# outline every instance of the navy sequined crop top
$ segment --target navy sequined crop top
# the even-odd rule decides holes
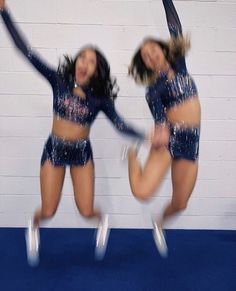
[[[174,106],[183,102],[187,99],[197,95],[197,89],[194,81],[188,73],[186,66],[185,57],[183,56],[178,59],[174,71],[175,71],[175,75],[172,80],[168,80],[168,71],[160,73],[153,84],[147,87],[146,92],[146,100],[149,106],[151,112],[156,123],[161,122],[162,123],[166,121],[166,110]],[[172,0],[162,0],[164,7],[166,15],[167,21],[168,26],[171,37],[175,38],[182,34],[182,27],[177,13]]]
[[[124,120],[117,113],[112,99],[108,97],[101,98],[97,98],[89,87],[85,88],[84,90],[86,97],[82,98],[75,96],[72,92],[70,84],[65,83],[65,81],[60,78],[55,70],[43,62],[26,44],[26,42],[15,26],[8,11],[4,9],[0,10],[4,22],[16,46],[36,69],[48,80],[51,85],[53,92],[53,110],[55,115],[78,124],[88,127],[90,127],[95,119],[100,110],[104,112],[118,130],[123,133],[134,137],[140,140],[144,140],[145,136],[144,133],[138,131],[126,124]]]

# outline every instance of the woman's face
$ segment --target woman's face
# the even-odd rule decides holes
[[[166,59],[162,49],[158,44],[152,41],[148,41],[144,43],[141,49],[141,56],[143,61],[147,68],[152,70],[153,71],[157,72],[165,69],[166,63]]]
[[[97,65],[97,61],[96,52],[92,49],[88,48],[88,49],[83,50],[78,57],[76,61],[75,68],[75,75],[76,83],[81,86],[88,84],[90,80],[94,75],[96,72]]]

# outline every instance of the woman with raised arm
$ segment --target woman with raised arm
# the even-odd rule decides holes
[[[5,0],[0,0],[0,13],[6,27],[16,46],[30,63],[34,66],[37,71],[42,74],[51,85],[53,93],[53,120],[52,131],[48,138],[44,148],[41,160],[40,178],[41,190],[41,206],[35,213],[33,219],[30,220],[28,228],[26,232],[26,240],[28,260],[31,265],[36,265],[39,261],[39,226],[45,219],[49,219],[55,214],[60,200],[65,174],[65,167],[69,166],[73,185],[76,204],[81,215],[87,218],[97,218],[99,222],[96,241],[96,253],[100,259],[105,253],[108,234],[108,220],[107,216],[94,209],[94,167],[92,150],[89,138],[90,129],[99,111],[103,111],[117,129],[122,133],[133,137],[138,140],[144,140],[144,134],[127,125],[124,121],[117,113],[114,106],[114,100],[117,95],[116,84],[115,80],[111,80],[109,64],[101,52],[95,47],[91,46],[87,46],[80,50],[74,59],[70,57],[65,57],[64,63],[59,64],[57,71],[40,59],[36,53],[31,50],[13,22],[9,13],[5,6]]]
[[[134,196],[142,200],[147,200],[152,196],[161,183],[169,168],[171,167],[171,174],[173,190],[172,199],[165,209],[161,219],[153,219],[153,226],[154,228],[153,233],[155,242],[161,255],[166,256],[168,251],[162,229],[164,223],[167,219],[185,209],[194,187],[197,178],[201,111],[197,89],[194,81],[187,71],[185,60],[185,56],[186,52],[189,47],[189,41],[183,36],[181,24],[172,0],[162,0],[166,14],[167,22],[171,37],[167,42],[153,38],[149,38],[145,39],[135,54],[130,65],[129,73],[137,83],[141,83],[146,85],[146,99],[155,123],[155,135],[153,143],[156,145],[152,146],[144,168],[142,169],[137,159],[137,151],[133,148],[129,149],[129,178],[132,191]]]

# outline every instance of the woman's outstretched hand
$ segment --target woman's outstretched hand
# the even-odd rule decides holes
[[[167,124],[165,123],[161,123],[163,124],[158,124],[156,125],[154,130],[152,134],[151,135],[150,139],[152,146],[157,147],[165,146],[168,145],[170,136],[169,128]]]
[[[4,9],[5,7],[5,0],[0,0],[0,9]]]

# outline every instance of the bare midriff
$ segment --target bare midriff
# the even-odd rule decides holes
[[[54,116],[53,120],[52,133],[56,136],[63,139],[67,140],[76,141],[74,140],[86,139],[89,137],[90,129],[90,127],[87,127],[64,119],[57,116]]]
[[[166,114],[169,122],[173,124],[183,124],[183,126],[199,126],[201,118],[201,108],[198,96],[193,96],[181,103],[168,109],[167,110]]]

